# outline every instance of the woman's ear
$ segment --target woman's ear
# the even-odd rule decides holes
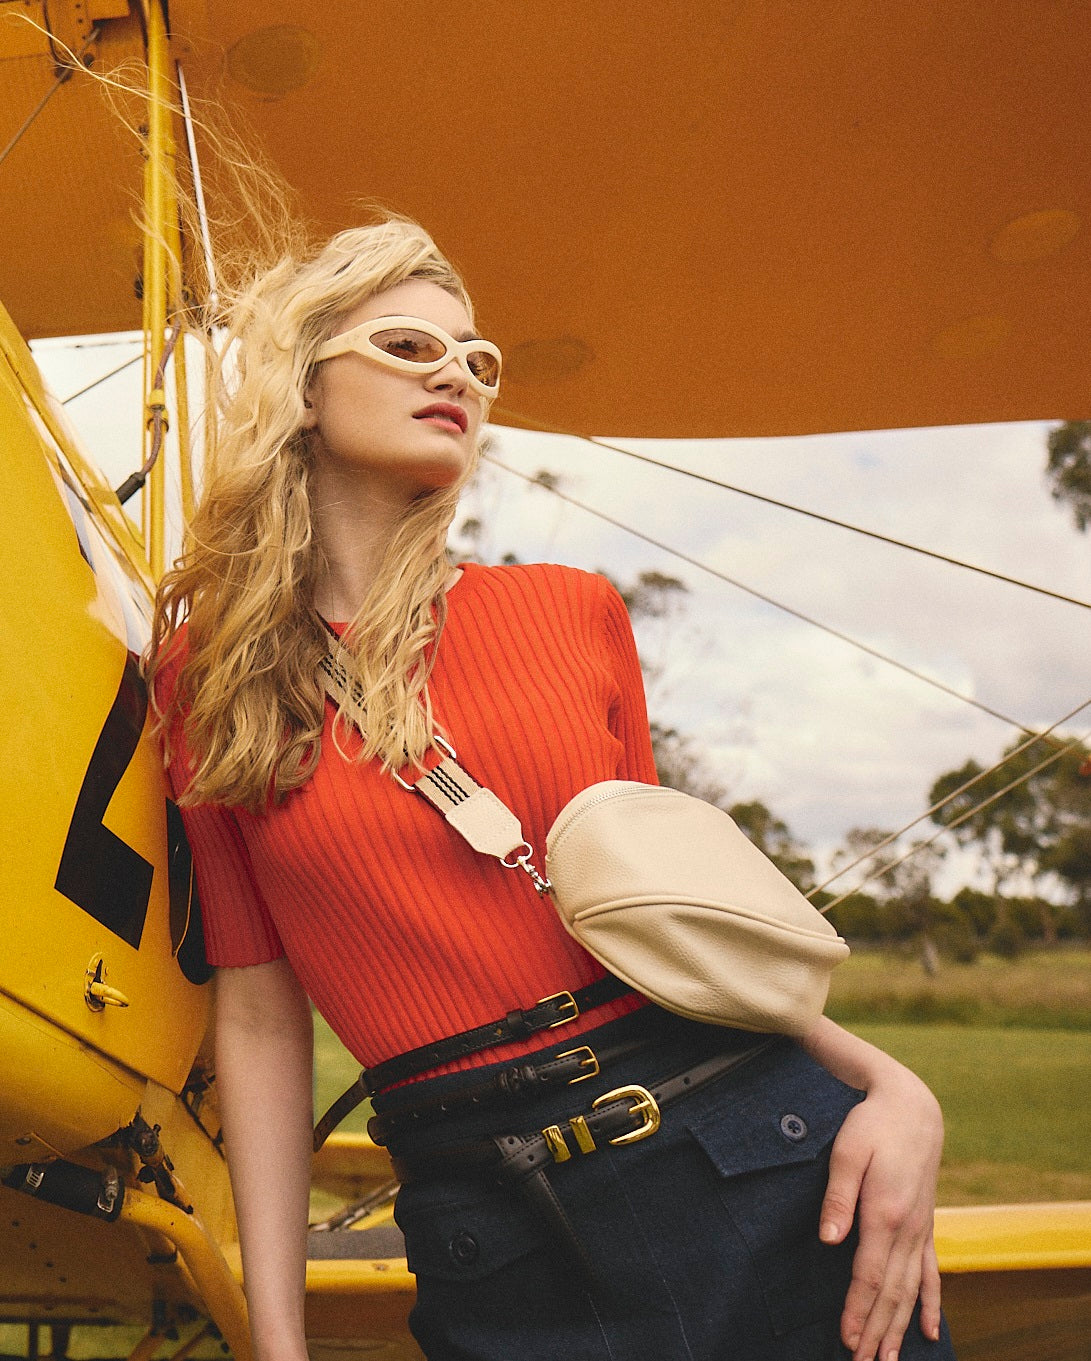
[[[310,430],[315,428],[317,423],[316,392],[316,375],[312,375],[305,388],[303,396],[304,414],[300,429]]]

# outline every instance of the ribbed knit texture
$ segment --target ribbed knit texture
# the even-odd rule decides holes
[[[422,798],[401,788],[373,762],[363,765],[342,759],[332,741],[333,704],[328,702],[321,760],[309,782],[264,815],[207,806],[182,810],[195,861],[209,960],[217,966],[244,966],[286,955],[302,984],[338,1036],[363,1066],[522,1009],[559,990],[572,990],[602,976],[602,967],[565,932],[550,901],[540,900],[526,876],[472,850]],[[429,686],[436,717],[468,771],[498,794],[518,815],[542,867],[547,830],[565,803],[588,785],[608,778],[656,782],[641,675],[625,605],[605,578],[553,565],[486,568],[470,563],[448,597],[449,612]],[[568,1027],[471,1057],[450,1068],[490,1062],[537,1048],[613,1018],[641,1004],[635,994],[596,1009]],[[182,779],[184,755],[171,764],[172,779]]]

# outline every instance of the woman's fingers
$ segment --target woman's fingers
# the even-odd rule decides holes
[[[936,1100],[923,1083],[904,1066],[823,1018],[803,1040],[805,1050],[842,1081],[866,1093],[866,1098],[848,1114],[831,1150],[829,1181],[820,1214],[819,1236],[825,1243],[843,1242],[855,1218],[860,1234],[842,1317],[842,1337],[857,1361],[888,1361],[899,1349],[919,1295],[921,1302],[921,1326],[927,1337],[939,1335],[939,1276],[932,1244],[932,1217],[943,1136],[942,1117]]]
[[[882,1361],[891,1361],[896,1358],[918,1297],[922,1265],[922,1246],[885,1235],[882,1239],[871,1235],[869,1252],[863,1247],[869,1236],[862,1234],[862,1246],[854,1260],[853,1281],[848,1294],[842,1320],[842,1339],[853,1352],[854,1361],[870,1361],[877,1357]]]
[[[929,1231],[923,1259],[923,1269],[920,1287],[921,1310],[920,1315],[920,1327],[924,1336],[932,1340],[938,1340],[940,1335],[941,1317],[941,1282],[933,1235]]]
[[[827,1186],[819,1217],[819,1236],[823,1242],[833,1244],[843,1241],[852,1227],[856,1214],[861,1189],[871,1158],[871,1150],[866,1142],[855,1137],[855,1126],[850,1116],[834,1141],[831,1153]]]
[[[820,1217],[820,1238],[828,1243],[842,1242],[855,1216],[860,1235],[842,1318],[841,1337],[857,1361],[890,1361],[898,1352],[919,1297],[922,1305],[921,1326],[927,1337],[939,1335],[939,1277],[932,1240],[932,1211],[933,1161],[938,1162],[938,1142],[908,1140],[882,1099],[868,1098],[848,1116],[831,1150],[830,1175]]]

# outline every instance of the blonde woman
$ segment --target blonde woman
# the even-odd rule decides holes
[[[527,880],[470,849],[402,779],[434,764],[438,733],[456,746],[461,763],[516,810],[538,845],[563,803],[593,781],[655,778],[636,651],[621,600],[604,579],[558,566],[451,567],[444,541],[501,374],[499,350],[478,338],[462,282],[419,227],[396,219],[340,234],[311,259],[281,261],[239,295],[219,401],[219,431],[184,561],[166,578],[158,604],[152,672],[172,779],[192,843],[217,1000],[216,1067],[257,1361],[304,1361],[303,1296],[312,1115],[310,998],[371,1077],[377,1137],[389,1145],[404,1179],[396,1211],[419,1290],[410,1326],[430,1359],[794,1358],[950,1356],[930,1231],[942,1129],[936,1101],[907,1069],[823,1019],[800,1045],[779,1039],[754,1052],[755,1036],[680,1020],[617,983],[568,936]],[[653,1137],[597,1144],[531,1175],[500,1176],[500,1148],[587,1114],[604,1091],[698,1073],[692,1094],[670,1098]],[[330,632],[341,637],[364,711],[329,702],[319,675]]]

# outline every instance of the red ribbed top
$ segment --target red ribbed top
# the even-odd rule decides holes
[[[377,765],[345,761],[331,737],[335,706],[328,701],[320,762],[310,781],[263,815],[208,805],[182,810],[196,868],[209,961],[218,966],[245,966],[285,955],[322,1015],[363,1066],[492,1020],[563,989],[573,990],[603,975],[602,967],[567,934],[548,900],[540,900],[527,877],[473,850],[425,800],[395,784]],[[625,604],[605,578],[554,565],[491,567],[468,564],[448,597],[448,615],[429,684],[435,715],[466,768],[515,810],[542,866],[547,831],[563,805],[586,786],[604,779],[656,780],[640,670]],[[564,1030],[566,1037],[636,1008],[643,1000],[632,994],[587,1013]],[[547,1030],[527,1041],[486,1051],[450,1067],[491,1062],[556,1042],[559,1033]],[[184,752],[171,765],[172,782],[184,779]],[[177,667],[163,673],[168,686]]]

